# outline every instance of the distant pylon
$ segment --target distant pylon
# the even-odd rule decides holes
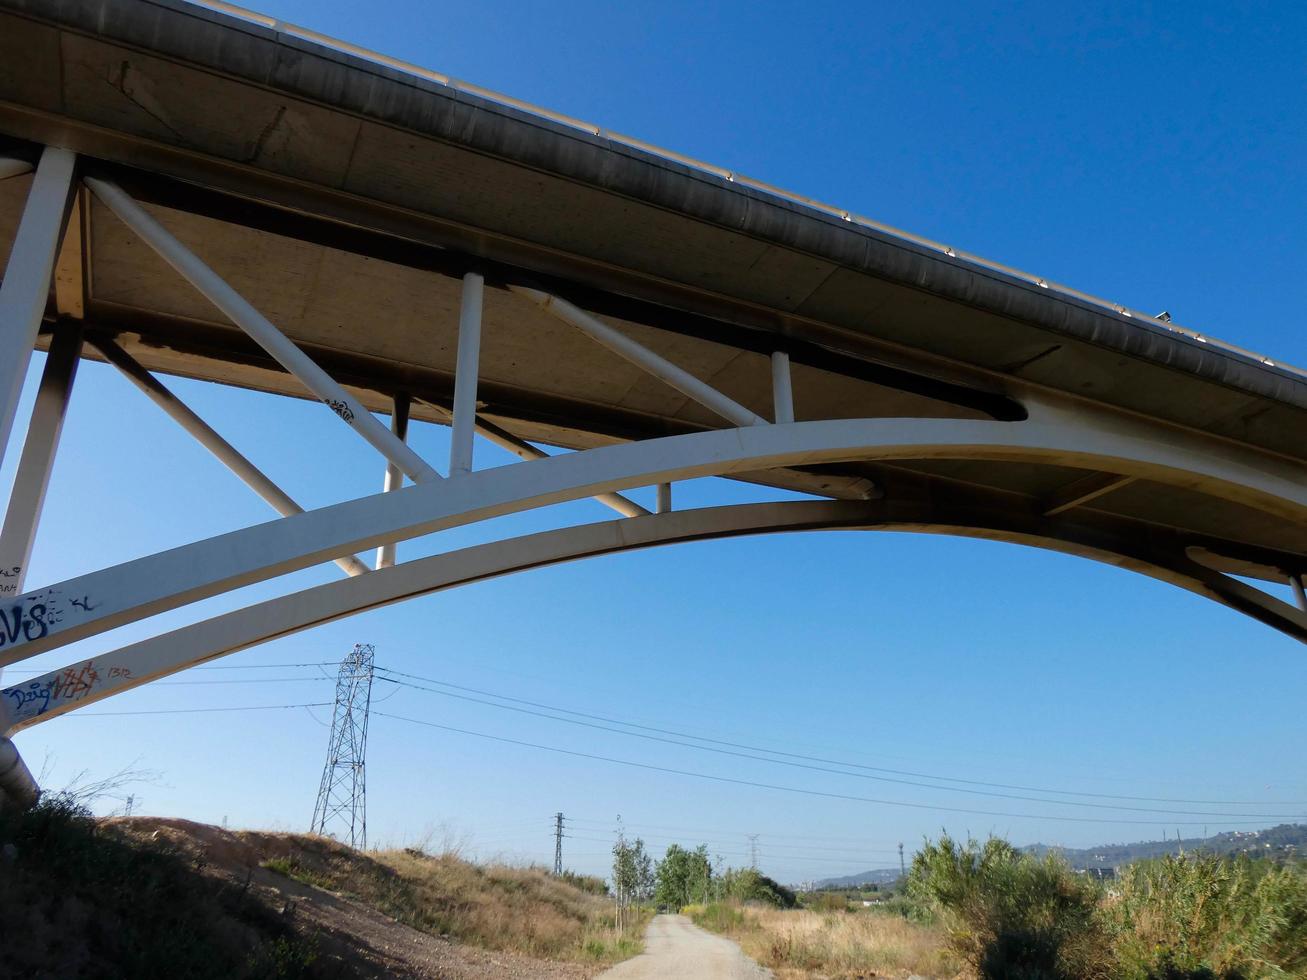
[[[365,755],[375,648],[368,644],[358,644],[340,664],[327,757],[312,820],[311,832],[346,841],[354,848],[366,849],[366,800]]]
[[[753,870],[757,870],[758,864],[758,834],[747,834],[750,845],[750,865]]]
[[[562,865],[562,844],[564,824],[564,815],[561,811],[555,814],[555,841],[554,876],[561,876],[563,868]]]

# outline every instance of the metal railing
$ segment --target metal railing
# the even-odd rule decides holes
[[[189,0],[195,4],[266,27],[277,32],[311,42],[466,93],[707,173],[719,178],[905,241],[1079,300],[1257,362],[1307,379],[1307,371],[1146,313],[933,240],[730,170],[529,102],[361,47],[361,46],[221,0]]]

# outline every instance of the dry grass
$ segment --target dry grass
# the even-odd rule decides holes
[[[962,964],[946,947],[942,930],[874,912],[832,912],[745,908],[734,914],[695,915],[695,921],[728,934],[754,959],[773,970],[781,980],[818,976],[835,980],[852,980],[869,976],[949,978],[961,976]]]
[[[471,864],[452,853],[429,855],[411,848],[363,854],[326,839],[294,835],[241,834],[242,838],[258,843],[271,854],[264,866],[300,881],[354,897],[419,930],[485,948],[515,952],[552,960],[612,962],[639,952],[638,928],[620,936],[613,928],[610,901],[551,876],[541,868]]]

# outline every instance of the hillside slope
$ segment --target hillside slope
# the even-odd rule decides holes
[[[306,978],[312,980],[383,977],[472,979],[510,977],[580,980],[639,950],[636,943],[616,939],[603,919],[608,901],[534,869],[476,866],[452,856],[430,856],[414,851],[363,854],[329,840],[303,835],[232,831],[182,820],[143,817],[96,820],[75,807],[52,801],[27,814],[0,813],[0,912],[8,935],[24,938],[0,956],[0,977]]]

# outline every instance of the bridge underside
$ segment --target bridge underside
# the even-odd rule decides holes
[[[0,667],[209,596],[332,560],[351,577],[92,658],[0,692],[0,732],[14,731],[219,655],[386,602],[547,563],[679,540],[816,528],[891,529],[981,536],[1081,554],[1173,582],[1307,641],[1307,612],[1242,580],[1292,584],[1301,603],[1307,553],[1307,379],[1298,371],[1095,299],[648,148],[307,41],[299,34],[170,1],[0,2],[0,345],[5,438],[32,349],[50,351],[0,542],[10,614]],[[23,579],[78,359],[111,362],[270,503],[281,519],[38,589]],[[378,450],[387,492],[307,513],[169,393],[160,375],[183,376],[322,402]],[[622,519],[395,565],[395,541],[589,495],[622,514]],[[673,512],[671,484],[706,475],[806,492],[825,501]],[[453,426],[449,465],[418,459],[403,438],[409,420]],[[474,436],[511,449],[523,463],[486,471],[472,466]],[[659,484],[660,513],[650,514],[621,491]],[[23,781],[0,752],[0,786],[21,796]],[[548,458],[536,443],[573,451]]]

